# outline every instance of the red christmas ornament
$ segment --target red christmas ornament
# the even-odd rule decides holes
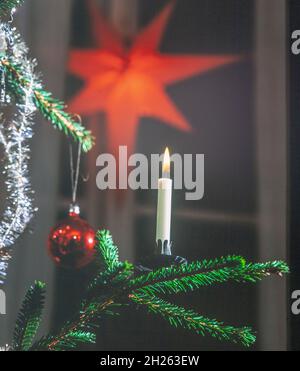
[[[49,236],[48,243],[48,250],[49,254],[55,263],[60,267],[68,269],[79,269],[84,267],[93,261],[95,254],[95,232],[91,226],[84,220],[80,218],[79,209],[77,206],[70,209],[69,216],[52,229]]]

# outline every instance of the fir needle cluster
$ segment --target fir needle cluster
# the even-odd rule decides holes
[[[289,272],[287,264],[281,261],[254,264],[248,263],[241,256],[230,256],[217,259],[163,268],[145,273],[139,272],[132,263],[119,261],[119,252],[108,231],[99,231],[97,235],[97,257],[99,264],[99,270],[91,280],[85,296],[82,300],[80,311],[56,333],[50,334],[35,342],[33,342],[43,307],[44,285],[38,282],[32,287],[27,295],[16,326],[13,350],[50,351],[60,351],[76,349],[82,344],[95,343],[96,339],[96,330],[107,316],[114,316],[119,314],[122,307],[133,304],[132,311],[138,307],[145,308],[151,313],[163,317],[172,327],[180,327],[194,332],[202,336],[209,335],[221,341],[228,341],[248,347],[252,346],[257,339],[250,327],[236,327],[227,325],[220,321],[207,318],[189,309],[171,303],[166,298],[196,290],[204,286],[211,286],[228,282],[255,283],[272,274],[280,276]]]

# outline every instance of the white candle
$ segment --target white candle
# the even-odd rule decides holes
[[[159,179],[158,184],[158,195],[157,216],[157,220],[156,241],[162,240],[162,245],[166,241],[171,242],[170,234],[171,230],[171,221],[172,199],[172,189],[173,183],[170,177],[170,155],[168,147],[165,152],[163,164],[163,178]]]

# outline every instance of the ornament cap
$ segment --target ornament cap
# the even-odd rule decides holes
[[[69,215],[72,216],[79,216],[80,214],[80,208],[78,204],[71,204],[69,210]]]

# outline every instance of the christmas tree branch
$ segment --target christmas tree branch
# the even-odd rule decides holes
[[[112,237],[109,231],[104,230],[102,231],[98,231],[97,236],[97,243],[96,248],[99,259],[103,266],[105,271],[106,270],[112,272],[113,272],[120,267],[119,256],[119,252],[117,246],[114,245]]]
[[[91,283],[88,288],[88,297],[96,297],[99,292],[103,292],[109,283],[109,288],[116,288],[120,287],[131,278],[134,274],[134,266],[127,262],[123,262],[125,263],[120,263],[119,267],[114,270],[113,272],[109,270],[104,272],[98,273]]]
[[[73,139],[81,143],[84,151],[89,151],[92,147],[94,143],[94,139],[91,134],[91,132],[84,128],[80,121],[65,111],[65,104],[53,98],[52,94],[44,90],[40,81],[35,80],[33,90],[33,100],[36,106],[46,119],[52,123],[57,128],[62,131],[67,135],[71,135]],[[13,58],[1,58],[0,64],[4,70],[9,90],[17,97],[23,96],[24,92],[24,88],[28,87],[32,79],[24,73],[24,70],[21,65],[14,63]]]
[[[2,15],[7,15],[11,13],[14,9],[23,4],[25,0],[1,0],[0,3],[0,17],[4,16]]]
[[[111,288],[117,288],[121,286],[124,282],[129,280],[133,276],[134,272],[134,265],[127,262],[119,262],[119,251],[117,246],[115,246],[110,232],[106,230],[102,230],[97,233],[96,237],[97,241],[96,248],[96,254],[100,263],[100,265],[104,271],[98,272],[88,287],[88,298],[95,297],[99,294],[105,290],[108,283]]]
[[[66,334],[63,338],[59,339],[53,336],[44,337],[36,343],[33,346],[29,351],[65,351],[77,349],[79,345],[84,344],[95,344],[96,340],[96,336],[95,333],[88,332],[82,331],[75,331]]]
[[[210,335],[215,338],[241,344],[247,347],[251,346],[255,341],[255,336],[249,327],[236,328],[215,320],[211,320],[200,315],[193,311],[180,307],[161,298],[161,294],[176,294],[205,286],[229,281],[240,282],[256,282],[267,276],[274,274],[281,275],[289,271],[288,266],[283,262],[278,262],[247,264],[244,258],[237,256],[230,256],[217,259],[159,269],[147,274],[140,274],[134,277],[137,272],[132,264],[119,261],[118,249],[114,244],[110,232],[102,231],[97,234],[98,243],[97,252],[101,264],[101,269],[91,281],[87,294],[82,302],[80,311],[74,317],[72,321],[68,321],[58,333],[47,336],[34,344],[29,350],[48,350],[53,351],[75,349],[80,343],[95,343],[95,328],[99,327],[101,321],[104,317],[118,314],[116,309],[133,302],[139,306],[147,307],[150,312],[160,315],[173,326],[191,330],[201,335]],[[23,314],[21,318],[26,325],[30,312],[22,310]],[[17,336],[16,345],[21,344]],[[29,340],[24,347],[28,348]]]
[[[158,269],[137,277],[130,281],[129,286],[134,290],[152,286],[154,287],[175,280],[181,280],[183,284],[186,283],[193,285],[203,286],[205,280],[196,280],[201,274],[205,275],[211,272],[216,272],[218,268],[220,272],[232,266],[236,268],[240,267],[244,267],[246,263],[245,259],[239,256],[229,256],[211,260],[206,260],[199,262],[194,262],[190,264],[186,264],[179,266],[174,266]],[[195,279],[195,282],[186,282],[188,279]],[[206,281],[207,284],[212,281],[208,278]],[[183,288],[189,289],[184,285]]]
[[[203,286],[207,286],[232,281],[241,283],[250,282],[255,283],[272,274],[276,274],[281,275],[289,272],[288,264],[278,261],[261,264],[245,264],[245,261],[240,257],[230,256],[228,257],[219,259],[212,261],[197,262],[190,264],[160,269],[138,277],[130,281],[129,285],[132,290],[138,293],[154,295],[161,294],[177,294],[181,292],[185,292],[197,289]],[[215,268],[223,266],[220,270]],[[234,267],[232,263],[238,263]]]
[[[99,322],[103,315],[113,313],[107,309],[115,305],[113,297],[104,299],[98,303],[93,301],[85,305],[80,312],[78,317],[76,317],[73,321],[66,324],[58,334],[49,336],[42,339],[33,345],[33,347],[29,350],[34,351],[40,350],[57,351],[64,350],[68,348],[72,348],[72,343],[70,346],[70,338],[73,342],[76,335],[86,334],[89,343],[93,343],[96,339],[94,337],[90,336],[99,325]],[[77,340],[83,339],[85,336],[77,336]]]
[[[116,315],[115,309],[123,305],[127,305],[128,297],[126,293],[126,282],[132,277],[134,270],[134,266],[126,262],[117,262],[118,250],[114,245],[110,233],[106,231],[98,232],[98,246],[97,250],[99,259],[103,258],[102,265],[106,266],[106,271],[99,272],[90,285],[86,298],[84,298],[80,312],[72,321],[67,323],[59,333],[42,339],[33,346],[30,350],[47,350],[54,351],[67,349],[71,335],[84,333],[91,334],[105,315]],[[106,250],[111,248],[111,253]],[[91,343],[93,338],[89,337],[90,341]]]
[[[157,297],[148,295],[143,295],[131,294],[130,299],[138,305],[146,306],[150,312],[161,315],[165,319],[174,327],[181,327],[186,329],[195,331],[198,334],[204,336],[208,334],[213,337],[219,340],[231,341],[235,343],[240,343],[245,346],[248,347],[254,344],[256,340],[256,338],[249,327],[237,328],[231,326],[227,326],[222,323],[215,320],[211,320],[199,315],[191,310],[187,310],[183,308],[170,303]]]
[[[40,282],[36,282],[34,286],[30,288],[26,296],[21,309],[17,320],[14,334],[13,345],[13,349],[17,351],[25,351],[29,349],[32,345],[33,340],[36,335],[38,329],[40,325],[42,313],[44,305],[45,293],[45,284]]]
[[[79,315],[74,317],[73,321],[67,323],[63,328],[59,334],[48,337],[48,343],[46,339],[42,339],[42,343],[38,343],[31,349],[36,350],[46,346],[47,350],[54,351],[66,348],[70,334],[85,331],[93,332],[95,328],[99,328],[99,323],[104,316],[112,316],[117,315],[116,309],[128,304],[128,296],[126,283],[133,274],[133,265],[125,262],[119,270],[111,275],[111,272],[100,272],[98,281],[100,286],[96,285],[97,279],[95,279],[91,285],[86,298],[84,298]]]

